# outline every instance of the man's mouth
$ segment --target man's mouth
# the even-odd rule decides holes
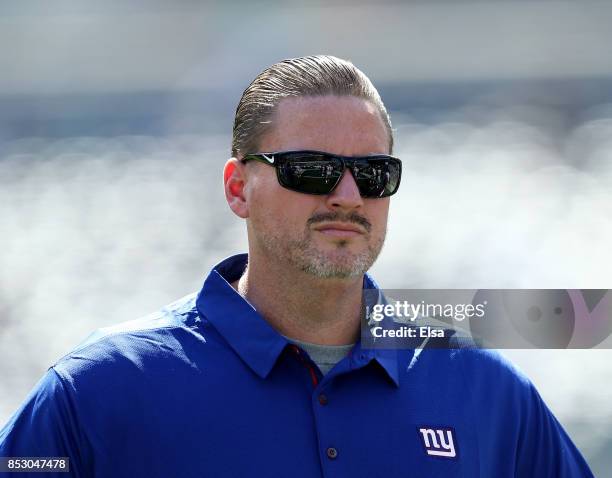
[[[347,238],[359,236],[365,234],[364,229],[358,225],[351,223],[333,222],[329,222],[318,225],[313,229],[323,234],[330,236],[342,238]]]

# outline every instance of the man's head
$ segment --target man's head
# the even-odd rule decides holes
[[[348,61],[333,56],[317,55],[284,60],[269,67],[259,74],[244,91],[236,110],[234,123],[231,153],[233,157],[261,150],[259,140],[273,127],[272,119],[282,98],[333,96],[351,96],[367,100],[375,106],[381,117],[388,135],[388,153],[392,155],[393,145],[393,137],[390,119],[385,107],[376,89],[365,74]]]
[[[392,134],[389,118],[377,92],[367,77],[349,62],[327,55],[286,60],[267,69],[258,76],[245,91],[237,109],[232,147],[233,157],[226,164],[224,174],[226,196],[231,209],[239,216],[246,219],[251,260],[258,259],[327,279],[357,278],[369,269],[381,250],[386,232],[389,198],[362,197],[352,173],[347,169],[333,190],[328,194],[314,195],[287,189],[280,184],[274,167],[257,161],[241,162],[245,156],[256,153],[307,150],[321,151],[348,157],[391,154]]]

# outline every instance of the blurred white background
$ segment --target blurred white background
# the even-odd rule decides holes
[[[284,58],[323,52],[350,59],[373,79],[391,113],[396,133],[396,153],[405,163],[401,190],[393,199],[387,244],[372,273],[384,288],[612,288],[612,56],[612,2],[543,1],[283,2],[75,2],[73,1],[0,3],[0,404],[0,424],[6,421],[48,366],[97,328],[141,316],[199,288],[210,267],[226,256],[246,249],[244,225],[228,211],[221,188],[221,169],[229,154],[233,114],[242,90],[265,67]],[[503,351],[527,373],[588,460],[597,476],[609,476],[612,463],[612,358],[611,350],[539,351]]]

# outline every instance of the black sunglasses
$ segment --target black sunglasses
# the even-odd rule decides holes
[[[361,196],[365,198],[381,198],[393,195],[398,190],[401,178],[401,160],[392,156],[381,154],[357,157],[346,157],[318,151],[285,151],[281,152],[247,154],[240,160],[244,163],[250,160],[256,160],[275,167],[280,185],[288,189],[302,193],[322,195],[331,193],[339,183],[346,168],[350,169],[357,185]]]

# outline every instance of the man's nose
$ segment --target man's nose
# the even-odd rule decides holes
[[[329,208],[334,208],[353,209],[360,208],[363,204],[363,199],[360,194],[358,187],[349,169],[345,170],[339,183],[333,191],[327,197],[327,204]]]

